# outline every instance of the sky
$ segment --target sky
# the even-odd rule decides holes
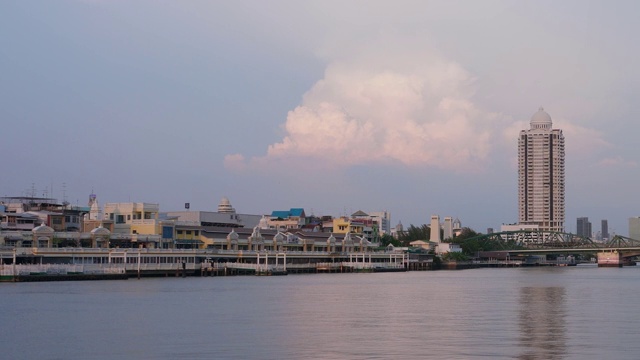
[[[222,197],[228,197],[238,213],[261,214],[302,206],[307,214],[340,216],[358,211],[390,211],[393,225],[428,224],[431,215],[452,216],[478,232],[517,221],[517,137],[520,130],[528,129],[531,116],[542,106],[552,116],[554,128],[563,129],[566,149],[566,231],[576,232],[576,217],[588,216],[596,232],[605,218],[612,233],[628,236],[628,217],[640,216],[638,201],[640,110],[636,103],[640,88],[639,2],[632,1],[177,1],[0,1],[0,196],[45,195],[85,206],[92,191],[100,202],[147,202],[160,204],[161,211],[180,211],[188,201],[192,210],[215,211]]]

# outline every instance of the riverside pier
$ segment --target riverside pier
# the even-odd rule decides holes
[[[222,276],[254,274],[259,275],[285,275],[289,273],[329,273],[405,271],[410,268],[415,269],[429,269],[433,259],[410,259],[409,253],[386,251],[364,253],[328,252],[294,252],[231,250],[165,249],[130,248],[126,249],[107,248],[4,248],[0,250],[0,281],[21,281],[107,279],[150,276]]]

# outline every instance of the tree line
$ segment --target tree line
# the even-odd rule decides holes
[[[450,243],[459,244],[464,254],[472,256],[481,251],[494,251],[500,249],[500,244],[476,238],[482,234],[468,227],[463,227],[458,235],[448,239],[444,239],[443,242]],[[388,234],[381,235],[381,244],[386,247],[390,244],[396,247],[409,247],[411,242],[419,240],[426,241],[430,241],[431,230],[429,225],[425,224],[418,226],[411,224],[407,229],[397,234],[397,239]],[[441,229],[441,239],[443,234]]]

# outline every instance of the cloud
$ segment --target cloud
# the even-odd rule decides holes
[[[603,167],[619,167],[634,168],[638,166],[638,162],[634,161],[627,160],[619,156],[618,157],[608,158],[603,159],[596,164],[596,166]]]
[[[434,168],[461,173],[476,172],[487,167],[491,159],[501,159],[505,154],[513,162],[517,154],[517,137],[520,130],[529,128],[529,121],[516,121],[502,113],[485,110],[476,100],[475,77],[459,64],[442,56],[436,51],[405,43],[388,46],[365,46],[357,50],[338,55],[327,66],[322,79],[316,82],[304,95],[300,105],[289,111],[285,122],[282,126],[283,135],[281,140],[268,146],[265,154],[247,159],[238,154],[226,156],[225,165],[230,170],[274,168],[281,164],[322,168],[346,168],[356,166],[399,164],[411,168]],[[599,132],[561,120],[554,122],[554,127],[564,129],[569,152],[579,154],[609,145]]]
[[[400,163],[409,167],[431,166],[452,170],[477,170],[488,160],[492,145],[492,130],[500,116],[479,109],[472,101],[474,78],[455,62],[446,61],[435,54],[404,55],[396,61],[387,57],[384,62],[376,58],[335,61],[328,66],[323,77],[304,96],[301,104],[289,112],[282,128],[284,133],[282,140],[269,146],[265,156],[251,158],[245,165],[252,166],[280,161],[292,162],[311,161],[319,167],[347,167],[361,165]],[[238,168],[237,162],[244,160],[235,154],[224,162],[229,168]]]

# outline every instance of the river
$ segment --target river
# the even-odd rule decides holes
[[[1,327],[0,358],[7,359],[401,359],[619,359],[640,358],[639,313],[636,309],[640,274],[640,267],[606,268],[578,266],[567,267],[513,268],[366,274],[314,274],[310,275],[164,278],[152,278],[106,281],[28,283],[0,283]]]

